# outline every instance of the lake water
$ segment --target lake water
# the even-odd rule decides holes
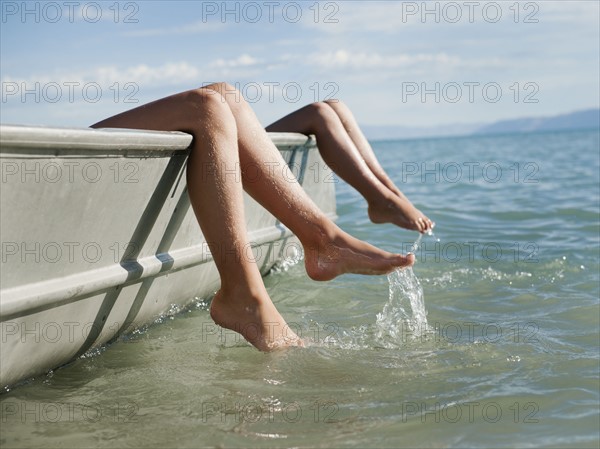
[[[428,326],[409,326],[413,314],[409,299],[398,293],[389,304],[389,286],[387,278],[347,275],[327,283],[311,282],[300,263],[265,277],[265,284],[281,313],[302,336],[313,342],[309,347],[270,354],[259,353],[232,333],[218,332],[210,320],[205,300],[168,317],[45,377],[38,378],[1,396],[1,447],[358,447],[599,447],[599,425],[599,295],[600,144],[598,131],[375,142],[374,147],[384,167],[412,201],[437,223],[434,237],[423,237],[414,270],[423,291]],[[388,250],[407,252],[418,234],[387,225],[373,225],[367,219],[365,201],[347,185],[337,183],[339,225],[352,234]],[[401,306],[408,321],[402,321]]]

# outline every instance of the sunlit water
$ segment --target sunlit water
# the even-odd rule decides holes
[[[156,323],[47,376],[40,377],[1,396],[1,447],[526,447],[599,447],[599,136],[595,131],[381,142],[374,145],[382,164],[415,204],[437,222],[436,237],[423,237],[414,269],[377,277],[347,275],[326,283],[311,282],[301,264],[291,264],[265,278],[266,286],[285,319],[310,343],[307,348],[269,354],[258,353],[233,333],[217,331],[207,313],[208,302],[200,299],[191,307],[157,319]],[[375,225],[368,222],[365,204],[356,192],[341,182],[337,184],[339,225],[354,235],[386,249],[407,252],[418,235],[389,225]]]

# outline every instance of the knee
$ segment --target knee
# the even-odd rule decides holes
[[[331,106],[326,102],[316,102],[307,106],[310,108],[313,115],[323,120],[330,120],[336,117],[335,113]]]
[[[341,101],[343,100],[335,99],[327,99],[329,100],[324,100],[323,103],[325,103],[331,107],[335,108],[336,107],[340,106],[341,107],[345,107],[345,104]]]
[[[223,101],[229,103],[230,106],[234,107],[237,105],[242,105],[246,103],[240,91],[234,86],[226,82],[217,82],[202,87],[200,90],[205,90],[211,93],[215,93],[219,95]]]
[[[206,85],[205,85],[198,89],[202,90],[202,89],[215,91],[220,93],[225,92],[232,92],[237,90],[234,86],[226,82],[217,82]]]
[[[329,126],[339,120],[339,118],[335,111],[329,103],[330,99],[326,101],[313,103],[307,106],[309,108],[310,112],[312,126],[316,132],[324,127]]]
[[[201,114],[204,112],[209,112],[213,114],[221,114],[231,112],[227,103],[223,97],[218,91],[204,88],[199,88],[188,91],[186,94],[186,102],[189,107],[193,109],[192,113]]]
[[[225,127],[229,127],[229,124],[235,125],[235,121],[231,109],[220,93],[214,90],[210,90],[205,88],[198,88],[185,92],[184,101],[185,106],[182,111],[187,120],[191,122],[190,126],[194,128],[201,127],[205,124],[215,121]]]
[[[324,101],[329,107],[335,111],[336,115],[343,121],[344,121],[343,117],[347,117],[350,113],[350,111],[348,107],[345,103],[338,99],[329,99]]]
[[[227,104],[226,103],[219,92],[215,90],[211,90],[204,87],[193,89],[185,93],[185,99],[187,104],[191,107],[197,110],[212,109],[220,109]]]

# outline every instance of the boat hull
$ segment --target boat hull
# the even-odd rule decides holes
[[[8,386],[58,367],[173,310],[179,310],[198,298],[209,298],[220,287],[218,272],[191,208],[187,192],[185,168],[191,136],[183,133],[128,130],[67,129],[2,125],[0,132],[0,161],[2,168],[0,231],[2,250],[0,277],[0,323],[1,329],[0,384]],[[270,169],[284,171],[289,168],[318,206],[332,219],[336,218],[335,192],[331,174],[319,155],[314,138],[289,133],[272,133],[271,137],[283,156],[284,163],[271,165]],[[249,242],[247,257],[255,259],[263,275],[282,259],[297,257],[302,250],[295,235],[245,193],[244,203]],[[214,331],[214,325],[207,320],[206,331]],[[241,182],[232,171],[230,182]]]

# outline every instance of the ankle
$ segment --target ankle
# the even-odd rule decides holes
[[[386,209],[396,204],[397,199],[397,195],[396,195],[390,191],[383,193],[367,200],[368,205],[369,209],[375,209],[377,210]]]
[[[243,298],[245,302],[251,303],[253,302],[259,304],[263,296],[266,292],[261,276],[251,276],[244,276],[231,279],[229,277],[221,280],[221,286],[219,290],[219,300],[227,302],[232,301],[236,301],[240,298]]]
[[[311,222],[310,227],[304,227],[301,231],[295,233],[299,239],[304,248],[305,252],[311,248],[320,248],[328,245],[340,234],[340,229],[331,221],[327,219]]]

